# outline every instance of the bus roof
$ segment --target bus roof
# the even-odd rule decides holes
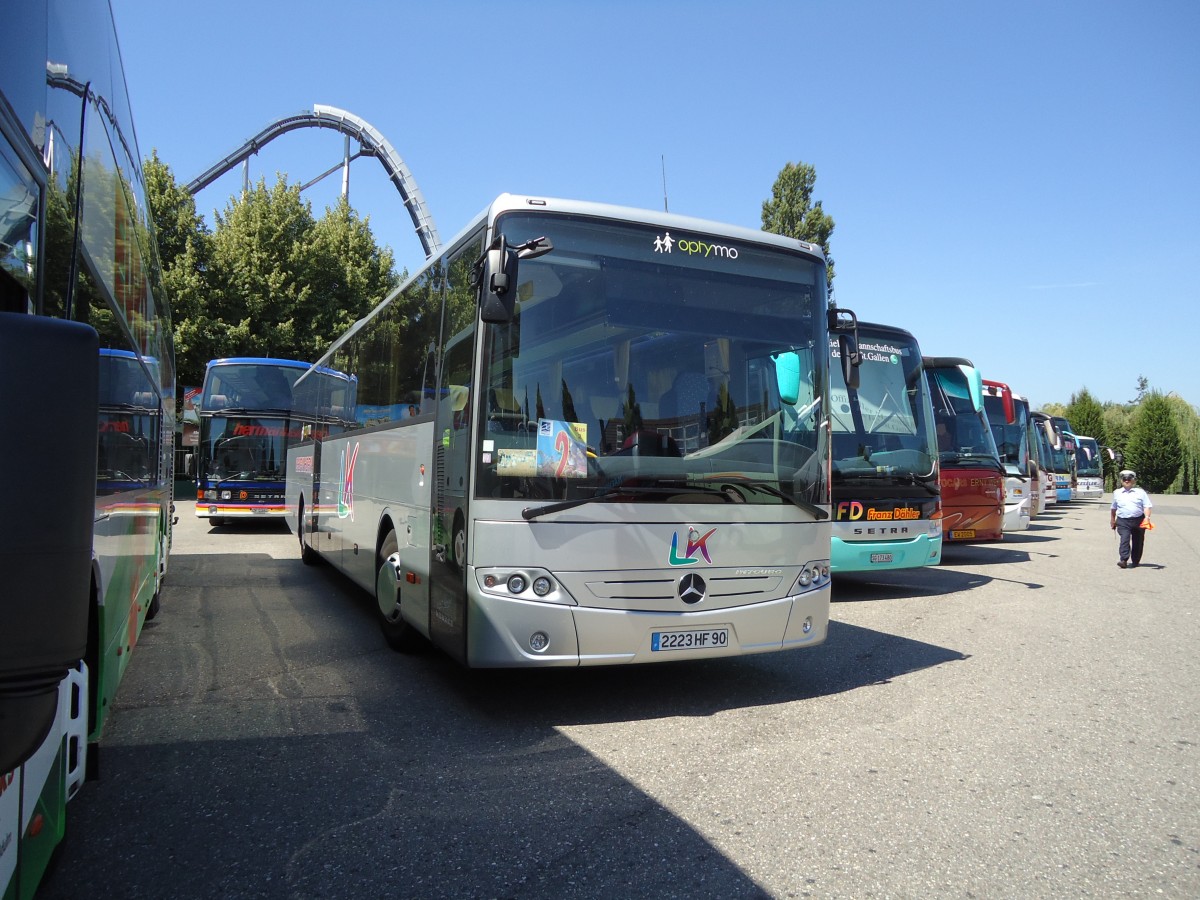
[[[492,218],[506,212],[523,211],[543,212],[547,211],[620,221],[631,221],[686,231],[713,233],[754,243],[767,244],[793,250],[799,249],[824,260],[824,253],[819,245],[761,230],[666,212],[585,201],[545,197],[537,197],[504,193],[497,197],[482,213]]]
[[[228,365],[269,365],[308,369],[311,363],[294,360],[259,357],[232,357],[211,360],[206,364],[206,368]]]

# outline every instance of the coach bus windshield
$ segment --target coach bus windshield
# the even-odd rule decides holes
[[[860,384],[857,390],[848,390],[841,376],[837,341],[830,340],[831,366],[830,417],[832,425],[832,475],[835,493],[839,483],[856,482],[923,485],[936,494],[937,474],[934,429],[928,410],[921,355],[911,336],[859,322]]]
[[[975,408],[966,376],[958,366],[946,366],[926,371],[932,397],[936,425],[940,464],[943,469],[982,466],[1003,471],[992,432],[983,411]]]
[[[483,417],[486,426],[479,429],[477,496],[520,500],[796,504],[824,516],[813,504],[827,502],[822,397],[827,353],[824,263],[815,257],[756,244],[712,245],[692,236],[591,219],[511,214],[499,221],[511,245],[546,235],[555,250],[519,265],[517,314],[510,324],[486,326],[481,396],[470,397],[470,385],[452,386],[444,401]]]
[[[209,366],[200,403],[202,420],[200,452],[203,470],[207,479],[278,480],[283,479],[287,443],[300,438],[300,425],[291,420],[292,385],[306,369],[301,365],[270,365],[232,362]]]
[[[1102,477],[1102,461],[1098,444],[1094,438],[1088,437],[1077,437],[1076,456],[1077,476]]]
[[[1002,397],[990,393],[985,395],[985,406],[994,440],[996,444],[1000,459],[1009,475],[1024,476],[1028,474],[1028,463],[1030,458],[1028,409],[1026,404],[1019,402],[1013,404],[1015,421],[1010,423],[1005,420]]]

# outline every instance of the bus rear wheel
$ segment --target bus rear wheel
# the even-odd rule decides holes
[[[402,618],[400,607],[401,583],[398,562],[398,542],[394,531],[389,531],[380,547],[377,558],[376,597],[381,630],[387,643],[392,649],[403,652],[411,652],[421,647],[421,634]]]

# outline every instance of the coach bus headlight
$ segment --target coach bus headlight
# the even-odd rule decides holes
[[[220,492],[220,499],[226,501],[231,500],[232,492],[228,490],[224,490]]]
[[[577,605],[575,601],[552,574],[545,569],[533,568],[518,570],[508,567],[484,567],[476,570],[477,584],[482,591],[492,596],[514,598],[531,601]]]
[[[828,586],[830,582],[829,560],[808,561],[802,566],[790,593],[797,594],[819,589]]]

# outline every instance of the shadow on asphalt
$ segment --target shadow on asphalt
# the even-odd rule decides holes
[[[167,884],[173,897],[267,898],[381,896],[561,898],[606,896],[767,897],[761,886],[690,823],[562,732],[564,726],[638,722],[657,728],[653,721],[695,717],[692,733],[716,744],[743,741],[720,712],[778,704],[879,685],[919,670],[967,658],[956,650],[833,621],[823,646],[740,658],[581,669],[467,671],[437,649],[402,655],[386,649],[370,597],[328,567],[305,568],[299,560],[233,553],[175,556],[162,615],[145,630],[108,731],[99,781],[90,784],[71,805],[72,826],[40,899],[92,896],[98,884],[118,885],[126,896],[157,896]],[[706,771],[704,744],[678,759]],[[937,573],[948,586],[958,573]]]

